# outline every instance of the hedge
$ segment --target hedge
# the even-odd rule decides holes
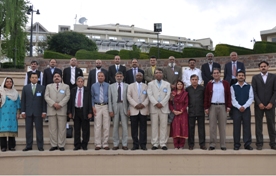
[[[172,51],[161,48],[159,48],[159,58],[163,58],[163,59],[171,57],[169,56],[174,56],[176,58],[183,58],[183,54],[179,52]],[[158,48],[156,47],[151,47],[149,52],[149,56],[154,56],[158,57]]]
[[[214,51],[211,51],[206,49],[200,48],[195,48],[187,47],[183,49],[183,56],[184,58],[195,57],[205,57],[207,53],[213,53],[214,55]]]
[[[60,53],[48,50],[44,51],[44,58],[47,59],[70,59],[74,56],[72,56],[65,54]]]
[[[114,55],[107,54],[96,52],[98,51],[91,51],[83,50],[79,50],[75,53],[77,54],[75,55],[77,59],[91,59],[95,60],[97,59],[106,60],[110,60],[114,59]]]
[[[105,54],[115,55],[113,56],[119,55],[119,51],[117,50],[110,50],[105,52],[107,53]]]
[[[250,49],[242,47],[235,46],[226,44],[217,44],[215,50],[215,55],[218,56],[229,56],[231,52],[235,51],[236,52],[240,55],[254,54],[254,51]]]
[[[140,52],[138,51],[126,50],[122,49],[121,51],[120,49],[119,55],[121,59],[133,59],[134,58],[139,59],[140,57]]]
[[[14,64],[13,62],[4,62],[6,63],[2,63],[2,68],[14,68]],[[16,67],[15,68],[20,69],[24,69],[24,63],[17,63]]]
[[[138,59],[149,59],[150,58],[148,53],[140,53],[140,58]]]
[[[275,53],[276,51],[276,44],[275,42],[259,41],[260,42],[255,42],[253,50],[254,50],[255,54],[268,53]]]

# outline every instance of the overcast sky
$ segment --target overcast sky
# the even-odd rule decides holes
[[[33,4],[35,10],[40,9],[40,15],[34,15],[34,23],[39,22],[50,32],[58,32],[58,25],[71,25],[72,30],[76,14],[78,19],[85,16],[88,20],[87,25],[117,24],[132,25],[133,23],[136,27],[153,30],[153,23],[162,23],[162,31],[161,35],[168,35],[193,39],[208,38],[212,39],[215,47],[216,44],[223,43],[249,48],[253,48],[253,43],[249,41],[253,39],[260,42],[260,31],[272,29],[276,26],[276,0],[139,0],[135,1],[131,0],[29,0]]]

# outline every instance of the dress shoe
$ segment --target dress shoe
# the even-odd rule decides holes
[[[209,150],[215,150],[215,147],[209,147]]]
[[[200,149],[205,150],[207,150],[206,146],[200,146]]]
[[[100,147],[95,147],[95,150],[100,150],[102,148]]]
[[[111,149],[114,150],[118,150],[119,149],[118,145],[116,148],[115,146]]]
[[[159,147],[154,146],[150,149],[155,150],[159,149],[157,148]]]
[[[58,149],[58,147],[52,147],[48,150],[51,151],[53,151]]]
[[[132,147],[131,150],[138,150],[140,148],[138,147]]]
[[[256,149],[258,150],[262,150],[262,146],[257,146]]]
[[[239,147],[234,147],[234,150],[239,150]]]
[[[76,147],[72,150],[76,151],[82,148],[80,147]]]
[[[14,148],[9,148],[10,151],[16,151],[16,149]]]
[[[189,146],[189,150],[193,150],[193,146]]]
[[[86,147],[82,147],[83,150],[88,150],[88,148]]]
[[[148,149],[144,146],[142,146],[141,148],[142,150],[146,150]]]
[[[44,151],[44,149],[42,148],[38,148],[39,151]]]
[[[227,150],[226,147],[221,147],[221,150],[225,150],[223,151]]]
[[[110,148],[108,147],[104,147],[104,150],[110,150]]]
[[[25,148],[21,151],[27,151],[32,150],[32,148]]]
[[[61,151],[65,151],[65,148],[64,147],[60,147],[59,150]]]
[[[254,148],[249,145],[244,148],[247,150],[254,150],[252,149]]]
[[[161,147],[162,150],[167,150],[169,149],[165,146]]]
[[[228,117],[227,120],[233,120],[233,118],[232,117]]]
[[[2,148],[1,150],[2,152],[6,152],[7,149],[6,148]]]
[[[128,150],[128,147],[127,146],[123,146],[122,149],[124,150]]]
[[[276,150],[276,146],[274,145],[275,146],[271,146],[271,149]]]

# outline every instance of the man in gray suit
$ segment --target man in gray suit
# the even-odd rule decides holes
[[[258,65],[261,72],[261,73],[253,76],[252,81],[252,85],[254,94],[255,106],[254,104],[255,114],[255,120],[256,142],[257,150],[262,150],[263,142],[263,133],[262,135],[263,127],[263,118],[265,112],[266,118],[268,131],[270,140],[270,144],[269,144],[271,148],[272,149],[276,150],[275,135],[275,111],[276,89],[276,75],[268,72],[269,67],[269,63],[265,61],[261,61]]]
[[[158,68],[155,71],[155,80],[150,82],[148,85],[148,97],[150,101],[150,113],[152,129],[152,137],[151,141],[152,145],[153,145],[152,150],[154,150],[158,149],[159,144],[163,150],[167,150],[167,146],[166,145],[168,137],[167,134],[167,128],[169,109],[168,102],[170,97],[171,91],[170,85],[171,84],[166,81],[162,80],[163,76],[163,74],[162,69]],[[158,126],[160,120],[160,139],[158,142]]]
[[[168,66],[163,69],[164,73],[164,77],[163,79],[171,84],[171,89],[175,89],[177,80],[182,80],[182,69],[181,67],[176,65],[175,61],[175,57],[173,56],[171,56],[168,58],[169,60]]]
[[[128,117],[130,113],[128,109],[127,94],[128,84],[124,83],[123,82],[124,77],[122,72],[118,71],[115,75],[116,82],[110,85],[108,91],[108,104],[109,114],[113,119],[113,145],[114,145],[112,149],[114,150],[118,150],[119,148],[119,124],[121,119],[122,129],[122,149],[124,150],[128,150],[127,144],[128,132],[128,128],[127,130],[128,124]]]
[[[147,84],[151,81],[155,79],[154,76],[154,72],[156,68],[156,66],[157,60],[155,56],[151,56],[150,60],[150,64],[151,66],[145,69],[144,78]]]
[[[43,121],[42,119],[46,117],[46,104],[44,98],[45,87],[39,84],[37,84],[38,80],[38,76],[37,73],[31,73],[30,78],[31,83],[23,87],[21,98],[21,115],[24,119],[25,117],[26,140],[26,148],[23,149],[23,151],[27,151],[32,150],[33,140],[33,123],[35,123],[36,134],[36,138],[37,146],[39,151],[44,151],[43,146]]]
[[[63,83],[61,83],[61,77],[60,73],[54,73],[53,79],[54,83],[50,84],[47,85],[45,93],[45,99],[47,103],[47,114],[49,118],[49,122],[50,142],[51,146],[50,151],[58,150],[58,146],[60,151],[64,151],[65,150],[64,145],[65,147],[66,133],[67,111],[67,102],[69,101],[70,97],[70,90],[68,85]]]

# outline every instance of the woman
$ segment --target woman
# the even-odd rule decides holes
[[[183,82],[179,80],[176,85],[176,89],[172,91],[171,96],[171,98],[169,102],[169,107],[171,111],[175,114],[175,116],[172,123],[171,124],[170,137],[173,137],[173,140],[175,149],[183,149],[185,144],[185,139],[189,138],[188,137],[188,115],[187,111],[188,101],[188,94],[184,89],[184,84]]]
[[[0,133],[1,147],[1,151],[4,152],[7,150],[7,136],[8,138],[8,144],[9,150],[14,151],[15,151],[15,137],[17,137],[18,133],[18,124],[17,120],[20,116],[20,100],[18,92],[15,90],[14,85],[13,79],[10,77],[6,77],[3,82],[0,89]]]

